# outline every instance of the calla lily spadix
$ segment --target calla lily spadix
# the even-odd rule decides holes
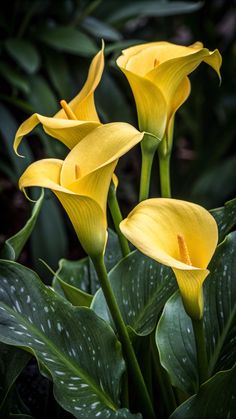
[[[125,237],[139,249],[143,253],[157,261],[172,268],[176,277],[186,312],[194,319],[201,319],[203,315],[203,300],[202,285],[209,272],[207,267],[214,253],[218,239],[218,232],[217,225],[214,219],[207,210],[197,204],[175,199],[156,198],[143,201],[133,209],[126,219],[121,222],[120,228]]]
[[[95,107],[94,98],[94,92],[98,85],[101,79],[104,67],[104,45],[102,48],[93,59],[90,66],[87,79],[81,91],[67,104],[65,100],[61,101],[62,109],[57,112],[53,117],[46,117],[37,113],[35,113],[22,123],[16,133],[13,147],[16,153],[23,137],[28,134],[40,123],[41,123],[46,133],[62,142],[70,149],[71,149],[83,138],[96,127],[101,124]]]
[[[19,181],[19,186],[22,191],[27,187],[38,186],[51,189],[60,201],[67,213],[71,221],[83,248],[92,258],[103,254],[105,248],[107,237],[106,203],[109,186],[116,166],[119,158],[135,145],[142,140],[143,134],[127,123],[110,123],[96,128],[85,137],[70,151],[65,160],[53,159],[45,159],[34,162],[24,172]]]
[[[210,51],[199,42],[189,46],[183,46],[177,45],[167,42],[152,42],[131,47],[122,51],[122,55],[117,60],[118,65],[127,78],[132,89],[136,104],[140,130],[151,133],[161,140],[165,138],[166,146],[166,153],[170,152],[171,146],[171,139],[173,127],[174,116],[177,110],[186,100],[190,93],[190,83],[188,75],[197,68],[200,63],[204,62],[211,66],[217,73],[220,78],[221,55],[218,50]]]

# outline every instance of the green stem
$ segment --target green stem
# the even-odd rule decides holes
[[[203,319],[197,320],[196,320],[192,318],[192,324],[195,338],[197,357],[198,366],[199,380],[199,384],[201,384],[209,378],[208,375],[208,362],[206,348],[204,331],[203,324]]]
[[[108,204],[116,231],[118,236],[119,241],[123,256],[129,255],[130,251],[129,245],[127,240],[121,232],[119,225],[120,223],[123,219],[120,209],[118,201],[116,195],[115,186],[111,183],[109,190],[108,197]]]
[[[101,287],[118,333],[119,338],[121,342],[124,355],[127,365],[128,371],[130,372],[133,384],[136,389],[138,399],[144,415],[148,419],[155,419],[155,415],[151,401],[139,366],[132,344],[130,340],[128,332],[124,322],[110,284],[104,262],[104,259],[102,255],[92,258],[97,273],[100,281]]]
[[[158,351],[156,346],[154,333],[150,337],[151,343],[151,347],[153,364],[153,368],[159,384],[162,397],[168,416],[175,410],[177,406],[175,397],[174,392],[172,387],[167,373],[161,365]]]
[[[165,198],[171,198],[171,194],[170,177],[170,156],[169,154],[165,156],[160,153],[159,154],[159,164],[160,176],[161,192],[161,196]]]
[[[142,148],[142,158],[141,173],[140,186],[139,201],[144,201],[142,200],[148,199],[149,195],[150,183],[151,177],[151,173],[154,155],[156,153],[150,154],[152,153],[146,153]]]

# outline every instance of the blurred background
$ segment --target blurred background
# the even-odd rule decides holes
[[[19,125],[34,112],[49,116],[53,115],[59,108],[59,101],[63,98],[69,101],[80,89],[85,81],[91,59],[101,47],[101,39],[105,41],[106,70],[95,95],[98,112],[103,122],[126,121],[137,126],[136,111],[132,93],[125,78],[114,62],[123,49],[136,43],[164,40],[187,45],[201,40],[208,49],[218,48],[223,56],[222,77],[221,87],[216,74],[204,63],[190,76],[192,83],[192,92],[188,100],[177,113],[171,170],[173,196],[197,202],[209,208],[220,206],[235,196],[236,189],[235,174],[236,170],[235,129],[236,91],[236,44],[235,40],[236,22],[235,1],[224,0],[204,1],[149,1],[127,0],[123,1],[85,0],[13,0],[5,4],[0,17],[1,42],[0,47],[0,137],[0,162],[1,226],[0,239],[1,243],[21,228],[29,217],[30,205],[17,187],[19,176],[30,161],[44,157],[63,158],[66,152],[60,142],[50,139],[39,126],[23,143],[22,152],[27,158],[22,159],[13,154],[12,145],[15,133]],[[21,256],[21,262],[34,268],[47,279],[48,271],[39,261],[41,257],[55,270],[61,257],[76,259],[82,254],[69,222],[51,192],[46,192],[42,210],[32,237]],[[117,171],[120,182],[118,194],[124,216],[137,203],[140,168],[140,151],[138,146],[120,160]],[[153,169],[151,196],[159,196],[158,164],[156,160]]]
[[[201,40],[208,49],[219,49],[223,57],[222,82],[220,87],[216,74],[204,63],[190,76],[192,83],[192,92],[188,100],[177,113],[175,128],[174,145],[171,168],[173,197],[194,201],[210,209],[219,206],[236,196],[236,150],[235,146],[236,128],[235,120],[236,116],[236,9],[234,0],[180,1],[157,0],[153,1],[131,0],[13,0],[4,4],[0,17],[0,180],[1,214],[0,245],[24,226],[31,213],[31,205],[17,187],[19,177],[29,163],[34,160],[45,157],[64,158],[66,151],[60,143],[47,137],[43,130],[39,127],[23,142],[21,150],[26,157],[22,160],[13,153],[12,146],[15,133],[20,124],[35,111],[50,117],[59,109],[59,99],[70,100],[82,88],[92,58],[101,47],[101,39],[105,41],[106,68],[102,80],[95,94],[97,109],[102,122],[127,121],[137,126],[136,110],[132,94],[127,81],[114,62],[123,48],[139,43],[163,40],[185,45]],[[50,283],[52,275],[38,259],[43,259],[53,270],[57,270],[59,258],[74,260],[84,256],[69,222],[58,202],[54,198],[51,192],[47,192],[32,236],[22,252],[19,261],[37,271],[46,283]],[[30,412],[37,418],[46,417],[63,418],[70,417],[58,406],[53,397],[51,384],[38,373],[37,365],[32,363],[21,377],[20,386],[21,397],[26,403]],[[137,147],[120,160],[117,170],[119,181],[118,195],[124,216],[137,203],[140,171],[140,149]],[[159,196],[158,163],[156,159],[153,168],[151,196]]]

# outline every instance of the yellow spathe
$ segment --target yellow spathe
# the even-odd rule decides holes
[[[147,200],[142,202],[133,209],[126,219],[121,222],[120,228],[125,237],[141,251],[145,254],[157,261],[172,268],[176,277],[186,311],[192,318],[199,319],[203,316],[203,307],[202,284],[209,272],[207,267],[214,253],[218,239],[218,232],[217,225],[214,219],[207,210],[197,204],[175,199],[156,198]]]
[[[203,61],[212,67],[220,77],[221,56],[218,50],[210,51],[199,42],[189,46],[183,46],[177,45],[167,42],[153,42],[136,46],[123,50],[121,55],[117,60],[117,64],[126,76],[132,89],[136,104],[140,130],[151,133],[160,139],[166,138],[168,142],[168,132],[172,129],[169,127],[173,122],[174,115],[177,110],[186,100],[190,93],[190,82],[187,76]]]
[[[23,137],[28,134],[40,123],[41,123],[46,133],[62,142],[70,149],[71,149],[89,133],[95,128],[100,125],[99,117],[98,117],[94,102],[94,92],[98,85],[101,79],[104,67],[104,45],[102,48],[93,59],[90,66],[87,79],[82,89],[77,96],[70,101],[67,106],[71,115],[65,111],[64,107],[52,117],[46,117],[37,113],[35,113],[22,123],[16,133],[13,147],[16,153]],[[61,101],[62,105],[66,101]]]
[[[96,128],[85,137],[70,151],[65,160],[53,159],[44,159],[33,163],[24,172],[19,181],[19,186],[21,190],[33,186],[38,186],[51,189],[58,198],[66,211],[71,221],[79,239],[85,251],[92,257],[103,254],[105,248],[107,236],[106,203],[108,191],[112,176],[119,158],[135,145],[142,140],[143,134],[127,123],[109,123],[111,124],[101,125]]]

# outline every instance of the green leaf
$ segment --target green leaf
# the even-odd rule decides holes
[[[83,29],[84,29],[89,33],[97,38],[113,41],[118,41],[123,38],[122,37],[121,33],[108,24],[91,16],[87,16],[83,21],[81,25]]]
[[[28,99],[29,103],[34,107],[34,111],[46,115],[52,115],[58,111],[58,105],[57,100],[52,90],[45,79],[42,76],[34,75],[28,78],[30,86],[30,95],[28,95]]]
[[[129,47],[143,43],[144,43],[144,41],[139,39],[132,39],[130,40],[125,40],[118,42],[116,42],[107,46],[105,44],[105,55],[115,52],[120,52],[124,49]]]
[[[60,98],[64,98],[66,100],[70,100],[72,93],[72,85],[70,76],[70,72],[67,60],[66,60],[64,55],[60,52],[49,50],[51,51],[44,51],[44,65],[47,71],[52,84],[58,93]]]
[[[204,172],[199,176],[194,184],[191,189],[191,200],[204,203],[203,205],[211,208],[219,205],[223,202],[235,195],[235,176],[236,158],[235,154],[225,159],[219,164],[211,168]]]
[[[110,327],[95,315],[93,311],[86,308],[75,308],[42,283],[34,272],[14,262],[0,261],[0,340],[5,343],[27,349],[35,355],[43,371],[51,375],[54,385],[54,395],[59,404],[78,418],[82,417],[89,419],[100,416],[104,418],[133,418],[138,416],[132,415],[126,410],[119,410],[119,400],[120,380],[124,370],[124,362],[121,355],[121,347],[115,335]]]
[[[76,54],[83,56],[90,56],[96,54],[97,48],[94,42],[86,35],[82,32],[72,27],[68,26],[57,26],[52,28],[44,28],[38,35],[38,39],[39,39],[46,44],[60,51]]]
[[[30,92],[30,88],[27,77],[21,74],[11,66],[10,66],[4,62],[0,62],[0,74],[6,81],[10,83],[11,87],[14,87],[18,89],[25,94],[29,94]]]
[[[57,280],[66,298],[69,302],[75,306],[83,306],[90,307],[92,300],[93,296],[65,282],[58,276],[57,275]],[[57,291],[57,285],[54,285],[54,287]],[[59,288],[59,292],[60,294],[60,290]]]
[[[232,370],[217,373],[213,378],[200,387],[199,393],[190,398],[173,412],[169,419],[208,419],[212,418],[217,419],[229,419],[235,417],[236,407],[236,367],[231,369]]]
[[[154,330],[159,314],[168,298],[176,289],[176,281],[172,272],[169,268],[162,265],[141,254],[137,251],[135,251],[123,259],[113,268],[109,274],[109,279],[115,296],[121,311],[125,324],[130,326],[138,335],[144,336],[149,334]],[[104,297],[101,289],[99,289],[94,298],[92,305],[93,310],[104,320],[109,321],[109,317]]]
[[[236,198],[232,200],[225,203],[223,207],[218,208],[210,210],[211,213],[215,219],[218,225],[219,235],[219,242],[221,242],[224,238],[227,233],[235,226],[236,222]]]
[[[121,120],[125,122],[131,123],[133,122],[131,109],[128,105],[122,92],[115,81],[108,72],[104,72],[103,77],[96,92],[96,96],[98,105],[99,113],[105,123],[106,122]],[[106,94],[109,90],[109,95]]]
[[[236,320],[235,316],[236,310],[236,283],[235,279],[236,271],[236,233],[231,233],[218,247],[209,268],[210,272],[204,283],[204,322],[210,375],[220,369],[227,369],[232,367],[236,361],[235,345],[236,333]],[[191,319],[185,312],[180,295],[177,293],[169,299],[165,306],[156,331],[156,341],[160,354],[160,359],[164,368],[168,371],[172,384],[188,394],[196,392],[198,385],[198,377],[196,357],[195,342],[192,327]]]
[[[22,173],[30,163],[32,160],[32,154],[27,144],[23,142],[20,149],[25,158],[20,158],[14,153],[13,148],[13,141],[17,128],[17,123],[15,119],[9,111],[4,105],[0,104],[0,120],[5,122],[0,124],[1,139],[4,140],[0,142],[0,151],[2,146],[3,147],[2,151],[6,152],[13,167],[14,171],[14,178],[11,179],[16,183]]]
[[[37,223],[31,236],[31,254],[34,265],[38,273],[43,276],[44,279],[51,282],[51,275],[48,271],[42,264],[39,259],[45,260],[47,264],[55,270],[61,257],[66,254],[67,244],[67,233],[65,228],[64,215],[57,200],[51,192],[45,190],[45,198],[38,218]]]
[[[114,23],[121,20],[126,20],[131,18],[135,16],[153,16],[157,17],[168,16],[186,13],[191,13],[198,10],[202,7],[203,3],[202,1],[195,2],[191,1],[173,1],[175,2],[162,1],[156,2],[158,1],[136,1],[122,7],[122,6],[108,17],[108,23]]]
[[[74,295],[78,289],[78,305],[82,305],[80,303],[81,295],[80,290],[90,294],[94,294],[100,286],[98,280],[97,275],[92,262],[90,258],[87,257],[83,259],[78,261],[70,261],[65,259],[61,259],[59,263],[59,268],[54,278],[53,282],[53,286],[56,291],[68,298],[65,291],[66,284],[68,284],[68,292],[69,294],[72,286]],[[108,239],[104,258],[106,267],[109,272],[122,257],[118,238],[116,234],[110,229],[108,229]],[[61,287],[57,277],[59,276],[64,283],[63,285],[64,293]],[[75,299],[76,295],[73,296],[73,301],[69,300],[73,304],[77,305]]]
[[[4,259],[17,260],[26,242],[30,236],[33,230],[39,214],[42,204],[44,196],[44,191],[42,190],[40,197],[34,205],[30,219],[26,223],[24,227],[17,233],[6,241],[3,248],[1,252],[1,257]]]
[[[3,343],[0,343],[0,415],[3,419],[9,413],[8,408],[8,401],[9,393],[13,386],[17,378],[30,359],[30,354],[17,348],[7,345]]]
[[[6,48],[8,52],[11,56],[25,71],[29,73],[33,73],[37,71],[39,67],[40,63],[40,57],[35,47],[32,43],[27,40],[15,38],[8,38],[5,43]]]

